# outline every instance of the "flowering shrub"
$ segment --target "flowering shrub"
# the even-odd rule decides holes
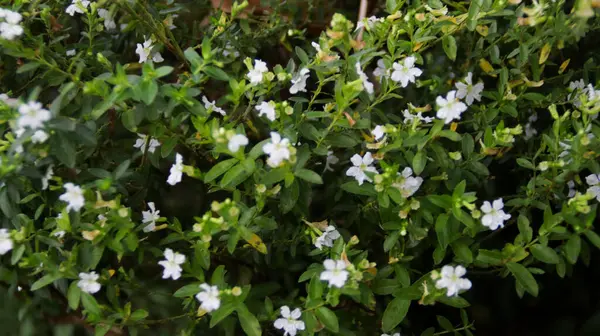
[[[600,238],[593,228],[600,196],[600,123],[600,91],[594,86],[600,48],[588,32],[599,29],[597,1],[419,1],[389,0],[375,5],[372,17],[357,20],[335,13],[316,37],[290,13],[315,10],[312,2],[272,4],[255,16],[248,2],[210,9],[208,3],[164,1],[2,0],[0,14],[1,113],[0,174],[0,275],[2,302],[20,312],[5,328],[16,334],[72,334],[79,326],[100,335],[242,335],[437,335],[454,332],[471,335],[476,325],[468,307],[484,274],[509,281],[517,297],[543,295],[538,276],[565,277],[579,261],[589,265],[591,250],[600,247]],[[451,306],[425,325],[413,321],[428,306]]]

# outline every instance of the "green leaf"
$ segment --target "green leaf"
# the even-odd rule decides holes
[[[284,180],[288,171],[285,167],[280,167],[282,168],[276,168],[269,171],[262,177],[262,183],[267,185],[271,185],[280,181]]]
[[[173,150],[177,144],[178,142],[178,138],[176,137],[169,137],[161,146],[161,158],[165,158],[170,155]]]
[[[399,288],[399,284],[398,280],[394,279],[378,279],[378,278],[373,281],[371,288],[373,292],[374,293],[378,295],[389,295],[393,293]]]
[[[46,274],[46,275],[39,279],[33,283],[30,289],[31,291],[35,291],[46,286],[50,284],[61,277],[60,274]]]
[[[374,190],[373,185],[366,183],[362,185],[358,185],[357,181],[350,181],[352,182],[348,182],[341,185],[341,189],[350,193],[367,196],[376,196],[377,192]]]
[[[588,230],[584,232],[584,234],[593,245],[597,247],[596,248],[600,249],[600,236],[593,231],[592,230]]]
[[[451,245],[452,249],[457,257],[466,263],[469,264],[473,262],[473,256],[471,251],[468,246],[468,245],[463,242],[459,241],[456,241]]]
[[[445,214],[442,214],[437,217],[435,224],[435,229],[438,241],[440,245],[445,250],[450,242],[450,229],[448,224],[448,220],[449,216]]]
[[[323,294],[323,283],[316,275],[312,277],[308,287],[308,293],[310,298],[314,300],[318,299],[322,299],[321,298]]]
[[[425,154],[421,151],[420,151],[413,157],[412,164],[413,170],[415,174],[416,175],[420,175],[421,173],[424,169],[426,164],[427,158]]]
[[[512,262],[505,264],[509,270],[513,275],[518,283],[528,292],[533,296],[537,297],[539,290],[538,284],[533,276],[527,269],[527,268],[520,264]]]
[[[552,264],[556,264],[560,261],[558,254],[550,247],[538,244],[534,244],[530,249],[531,252],[535,258],[545,263]]]
[[[220,308],[213,312],[212,313],[210,322],[209,326],[211,328],[218,324],[221,321],[230,315],[235,311],[238,304],[238,302],[234,302],[228,301],[230,302],[223,302],[220,307]]]
[[[111,328],[112,326],[111,324],[101,323],[100,323],[96,325],[94,331],[94,336],[105,336]]]
[[[130,319],[130,320],[135,321],[137,321],[145,319],[149,314],[146,310],[142,309],[138,309],[131,314]]]
[[[292,210],[298,200],[299,196],[299,189],[298,182],[294,181],[289,187],[283,189],[280,200],[279,208],[284,214]]]
[[[462,140],[462,138],[460,134],[456,132],[449,130],[443,130],[438,133],[439,137],[440,136],[448,139],[455,142],[458,142]]]
[[[483,2],[483,0],[472,0],[469,7],[467,19],[467,27],[470,31],[474,31],[477,25],[477,20],[479,12]]]
[[[13,250],[11,257],[11,265],[15,265],[21,258],[22,257],[24,252],[25,252],[25,245],[21,244],[23,245],[19,245],[16,249]]]
[[[74,168],[76,161],[76,150],[73,144],[62,134],[57,132],[54,136],[50,137],[50,151],[59,161],[65,165],[70,168]]]
[[[355,139],[354,138],[344,134],[337,134],[330,136],[326,139],[332,147],[349,148],[356,146],[359,142]]]
[[[451,35],[447,35],[442,39],[442,43],[444,51],[450,60],[455,61],[457,53],[457,47],[455,38]]]
[[[451,322],[446,318],[442,316],[437,316],[437,319],[438,323],[441,327],[447,331],[453,331],[454,329]]]
[[[98,303],[95,298],[91,295],[85,292],[81,292],[81,302],[85,310],[86,310],[90,313],[96,315],[101,315],[101,309]]]
[[[189,47],[184,51],[184,55],[189,62],[195,67],[197,67],[202,63],[202,59],[198,53],[191,47]]]
[[[204,181],[205,183],[209,183],[226,172],[238,162],[238,159],[232,158],[231,159],[225,160],[220,162],[214,166],[206,173],[204,177]]]
[[[463,298],[459,296],[446,297],[445,295],[438,298],[437,301],[446,305],[456,308],[465,308],[470,306],[469,302]]]
[[[528,160],[524,158],[517,158],[516,161],[519,166],[529,169],[534,170],[536,169],[534,165]]]
[[[400,298],[395,298],[388,304],[383,314],[382,321],[382,327],[383,331],[387,332],[391,331],[398,325],[402,322],[408,312],[411,302],[412,301]]]
[[[17,69],[16,73],[19,74],[20,74],[36,70],[41,64],[36,62],[30,62],[28,63],[23,65],[18,68]]]
[[[323,184],[323,181],[320,175],[315,172],[311,170],[305,169],[299,169],[293,174],[298,177],[306,181],[310,182],[314,184]]]
[[[77,281],[73,281],[70,285],[67,294],[68,304],[71,309],[75,310],[78,308],[80,300],[81,292],[80,288],[77,285]]]
[[[160,78],[168,75],[172,72],[174,68],[170,66],[161,66],[155,70],[156,76],[158,78]]]
[[[315,312],[316,316],[322,323],[327,329],[334,333],[339,332],[339,324],[338,319],[335,313],[329,309],[325,307],[318,307]]]
[[[192,296],[200,292],[201,291],[200,284],[201,283],[192,283],[194,284],[189,284],[182,287],[177,290],[173,295],[175,297],[187,297]]]
[[[235,187],[246,180],[247,178],[251,176],[254,171],[253,170],[249,170],[242,164],[238,164],[232,168],[225,174],[220,183],[221,187],[226,188],[231,188]]]
[[[140,84],[139,83],[139,88],[141,96],[142,101],[147,105],[151,105],[154,100],[155,99],[158,92],[158,87],[157,83],[153,80],[142,80]]]
[[[305,51],[301,48],[297,46],[295,47],[295,51],[298,56],[300,60],[303,64],[308,64],[309,62],[309,58]]]
[[[241,326],[245,333],[249,336],[261,336],[262,332],[259,321],[247,308],[245,304],[240,304],[235,311],[237,311]]]
[[[209,76],[217,80],[224,81],[228,81],[229,77],[226,72],[219,68],[211,66],[208,66],[204,68],[204,72]]]
[[[576,263],[581,250],[581,238],[577,235],[573,235],[567,242],[565,245],[565,253],[566,259],[570,262],[568,263],[574,264]]]

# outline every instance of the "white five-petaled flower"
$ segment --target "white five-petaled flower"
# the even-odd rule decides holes
[[[57,238],[60,239],[61,239],[65,236],[66,232],[67,231],[61,230],[54,232],[52,235]]]
[[[373,71],[373,75],[381,80],[384,77],[388,77],[390,72],[391,71],[387,68],[386,67],[383,59],[379,59],[376,64],[377,64],[377,66],[375,70]]]
[[[536,129],[532,126],[533,122],[537,121],[537,116],[536,114],[532,114],[528,119],[528,121],[526,125],[525,126],[525,131],[524,140],[528,140],[534,136],[538,133]]]
[[[311,46],[318,52],[316,53],[322,52],[322,50],[319,44],[313,41],[312,43],[311,41]]]
[[[441,268],[440,277],[436,282],[436,286],[438,289],[445,288],[447,289],[447,296],[457,296],[460,290],[467,290],[471,288],[472,285],[469,279],[461,278],[466,274],[466,270],[463,266],[459,265],[455,267],[448,265]]]
[[[183,173],[184,166],[183,163],[183,157],[178,153],[176,153],[176,161],[172,166],[170,169],[170,174],[167,180],[167,184],[174,185],[180,182],[181,182]]]
[[[41,130],[36,130],[32,136],[31,139],[33,143],[44,143],[49,137],[49,136],[45,131]]]
[[[366,18],[357,22],[357,25],[355,31],[360,29],[367,26],[367,30],[373,29],[375,25],[380,22],[384,22],[385,18],[378,18],[374,16],[373,16]]]
[[[226,57],[230,56],[228,55],[233,55],[235,59],[236,57],[237,59],[240,55],[240,54],[229,41],[227,43],[222,51],[222,55]]]
[[[88,273],[79,273],[79,279],[80,279],[77,283],[77,285],[82,291],[90,294],[94,294],[100,290],[101,286],[97,281],[99,279],[99,275],[94,271]]]
[[[569,191],[567,197],[570,198],[574,197],[576,194],[575,186],[575,182],[572,180],[571,180],[567,182],[568,189]]]
[[[259,84],[263,81],[263,76],[268,70],[266,63],[258,59],[254,60],[254,65],[253,69],[248,72],[247,76],[250,80],[250,84],[254,85]]]
[[[153,41],[150,39],[145,40],[143,44],[138,43],[135,53],[139,55],[139,63],[145,63],[150,59],[158,64],[164,60],[159,52],[153,52],[152,49],[154,48]]]
[[[226,111],[219,107],[217,107],[215,101],[209,101],[207,97],[203,95],[202,99],[205,109],[208,111],[216,112],[224,116],[226,115]]]
[[[356,70],[357,73],[362,82],[364,90],[369,94],[373,94],[374,90],[374,86],[373,85],[369,80],[366,74],[362,71],[360,62],[356,62],[355,66]]]
[[[175,252],[169,248],[166,248],[164,252],[165,260],[159,261],[159,265],[164,267],[162,279],[173,278],[171,279],[175,280],[179,279],[181,275],[182,269],[180,265],[184,263],[186,259],[185,255]]]
[[[19,128],[29,128],[34,130],[42,127],[44,122],[48,121],[51,117],[51,113],[47,110],[42,108],[42,103],[31,101],[26,104],[21,104],[18,109],[20,114],[20,116],[17,122]]]
[[[338,156],[335,156],[333,151],[328,151],[326,160],[325,167],[324,171],[333,171],[333,168],[331,168],[331,165],[337,164],[339,162],[339,158],[336,157]]]
[[[271,142],[266,143],[263,147],[263,152],[269,156],[266,162],[270,167],[275,168],[279,166],[284,160],[289,160],[291,155],[290,149],[289,148],[290,144],[289,139],[285,138],[282,139],[279,133],[275,132],[271,132]]]
[[[16,37],[21,35],[24,30],[19,24],[21,22],[22,18],[21,14],[14,12],[10,10],[0,8],[0,18],[4,18],[4,22],[0,23],[0,37],[7,40],[12,40]]]
[[[136,141],[134,145],[134,148],[138,148],[144,153],[146,149],[146,146],[148,146],[148,152],[150,153],[154,153],[157,147],[158,147],[162,144],[159,141],[153,138],[150,139],[150,143],[148,145],[148,137],[147,135],[138,133],[138,137],[139,137]]]
[[[469,72],[464,81],[466,82],[456,82],[455,86],[456,86],[457,90],[456,97],[460,99],[465,98],[467,105],[471,105],[474,101],[474,100],[481,101],[481,93],[484,88],[484,84],[481,82],[476,83],[478,84],[473,85],[472,80],[472,74],[473,73]]]
[[[45,175],[42,178],[42,190],[46,190],[48,188],[49,184],[49,180],[54,176],[53,167],[54,166],[50,165],[47,170]]]
[[[432,117],[424,117],[422,116],[422,112],[418,112],[416,115],[411,113],[407,108],[403,112],[404,121],[402,122],[407,123],[411,123],[415,120],[419,120],[425,123],[429,123],[433,121],[435,119]]]
[[[68,203],[66,209],[68,213],[70,210],[79,211],[85,204],[85,199],[83,194],[83,190],[80,187],[69,182],[64,184],[64,188],[66,189],[66,192],[60,196],[59,195],[59,200],[63,201]]]
[[[66,56],[70,56],[68,57],[74,56],[76,55],[76,51],[75,49],[71,49],[66,51]]]
[[[409,82],[415,83],[415,78],[418,77],[422,74],[422,70],[414,66],[417,58],[410,56],[403,59],[402,63],[396,62],[392,65],[394,70],[391,75],[391,79],[396,82],[400,82],[402,87],[407,87]]]
[[[211,286],[205,283],[200,285],[202,291],[195,296],[197,300],[201,302],[200,308],[207,312],[214,311],[220,307],[219,290],[216,286]]]
[[[591,195],[595,197],[598,202],[600,202],[600,174],[590,174],[584,179],[586,179],[586,183],[590,186],[587,190],[586,193]]]
[[[339,288],[343,287],[348,278],[349,273],[346,270],[346,264],[344,260],[338,260],[326,259],[323,264],[325,269],[320,275],[320,280],[329,281],[329,287],[334,286]]]
[[[365,180],[372,183],[372,179],[364,172],[378,173],[375,167],[371,165],[374,160],[371,153],[368,152],[362,157],[358,154],[353,155],[350,160],[354,166],[349,168],[346,172],[346,176],[350,176],[355,178],[359,185],[362,185]]]
[[[292,85],[289,90],[290,94],[295,94],[299,92],[306,92],[306,82],[310,75],[310,71],[306,68],[302,68],[291,80]]]
[[[276,119],[276,112],[275,110],[276,104],[273,100],[268,102],[264,101],[262,102],[254,108],[259,112],[257,116],[261,116],[265,115],[267,119],[271,121],[275,121]]]
[[[228,149],[233,153],[237,153],[240,148],[241,147],[246,146],[249,142],[248,138],[244,135],[240,134],[236,134],[230,138],[228,144]]]
[[[274,327],[277,329],[284,329],[284,336],[290,335],[291,336],[295,336],[298,330],[305,330],[305,323],[301,320],[298,319],[301,317],[301,311],[298,307],[291,312],[289,306],[281,306],[280,310],[282,318],[278,318],[274,323]]]
[[[385,127],[381,126],[382,125],[377,125],[372,131],[371,129],[371,134],[372,134],[375,140],[380,140],[385,134]]]
[[[104,9],[100,7],[97,11],[100,18],[104,19],[104,25],[107,31],[108,30],[112,30],[116,29],[116,23],[113,18],[109,10]]]
[[[335,226],[331,225],[328,225],[326,229],[322,234],[322,235],[317,238],[315,242],[315,246],[320,250],[321,250],[323,246],[330,247],[334,246],[333,245],[334,241],[341,237],[340,233],[336,230]]]
[[[412,176],[413,172],[410,167],[407,167],[400,173],[397,174],[401,175],[404,179],[398,186],[403,197],[407,198],[413,195],[420,187],[423,182],[423,178],[419,176]]]
[[[571,81],[569,84],[569,91],[572,92],[568,95],[567,99],[571,100],[572,99],[574,95],[576,95],[573,104],[577,107],[581,106],[581,102],[578,96],[579,93],[587,93],[588,88],[587,88],[583,79],[581,79],[577,81]]]
[[[0,229],[0,255],[4,255],[5,254],[13,248],[13,242],[11,238],[10,239],[10,234],[8,230],[3,228],[4,229]]]
[[[12,24],[18,24],[20,23],[22,19],[22,15],[17,12],[12,11],[7,9],[4,9],[0,8],[0,18],[3,18],[7,23]]]
[[[85,13],[85,9],[89,7],[90,1],[86,0],[72,0],[72,3],[66,8],[65,12],[71,16],[74,16],[76,12],[77,13],[81,14]]]
[[[481,220],[483,225],[487,227],[492,230],[495,230],[499,227],[503,227],[505,221],[511,218],[511,214],[506,214],[503,210],[504,205],[503,201],[501,198],[494,200],[491,205],[489,201],[485,201],[481,207],[481,210],[484,214]]]
[[[453,90],[448,92],[445,99],[441,96],[436,97],[436,102],[438,106],[437,114],[436,115],[438,119],[443,119],[446,124],[450,122],[455,119],[459,119],[462,113],[467,110],[467,106],[456,98],[456,91]]]
[[[145,224],[147,224],[143,229],[144,232],[149,232],[154,230],[156,225],[156,221],[160,219],[160,210],[156,210],[154,202],[148,202],[149,211],[142,211],[142,217],[143,215],[142,222]]]
[[[401,336],[401,334],[399,333],[394,333],[393,335],[385,334],[385,333],[380,336]]]

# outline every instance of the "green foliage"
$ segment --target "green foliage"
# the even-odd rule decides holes
[[[545,295],[539,275],[564,278],[579,262],[589,266],[592,248],[600,248],[600,237],[595,228],[600,189],[600,123],[600,90],[595,89],[600,53],[593,35],[600,27],[595,1],[568,1],[378,1],[373,17],[357,22],[339,13],[327,14],[317,36],[306,24],[319,9],[316,3],[265,1],[255,11],[247,1],[211,9],[208,1],[35,1],[0,1],[0,18],[0,133],[0,296],[5,307],[0,316],[7,333],[76,335],[80,328],[99,335],[254,335],[370,335],[403,331],[401,335],[437,335],[449,333],[471,335],[477,324],[468,316],[472,290],[489,277],[503,278],[519,297]],[[428,305],[460,309],[455,315],[433,315],[425,327],[415,322]]]

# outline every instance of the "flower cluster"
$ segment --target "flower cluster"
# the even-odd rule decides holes
[[[4,20],[0,24],[0,37],[7,40],[12,40],[17,37],[23,34],[24,31],[22,26],[20,24],[22,17],[19,13],[6,9],[0,8],[0,18]]]

